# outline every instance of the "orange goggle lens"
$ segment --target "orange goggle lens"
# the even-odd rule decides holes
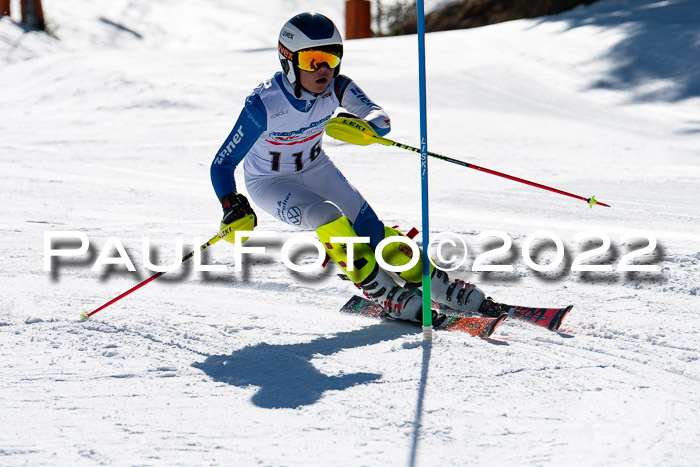
[[[333,69],[340,65],[341,57],[337,54],[326,51],[310,49],[312,50],[303,50],[298,53],[298,65],[301,70],[308,71],[316,71],[322,63],[326,63],[329,68]]]

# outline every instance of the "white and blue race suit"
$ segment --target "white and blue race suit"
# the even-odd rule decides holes
[[[384,237],[384,225],[360,193],[347,180],[328,157],[322,147],[322,139],[326,123],[340,107],[366,120],[379,135],[383,136],[390,132],[390,121],[385,111],[371,101],[351,79],[343,75],[333,78],[326,92],[316,95],[303,91],[300,99],[294,97],[292,87],[279,71],[268,81],[259,85],[246,100],[245,105],[231,132],[219,150],[211,165],[211,179],[216,194],[219,198],[236,191],[234,172],[239,163],[243,160],[246,187],[251,200],[259,207],[283,222],[303,228],[314,229],[320,227],[320,220],[308,214],[321,204],[331,202],[351,221],[357,235],[370,237],[370,243],[374,248]]]

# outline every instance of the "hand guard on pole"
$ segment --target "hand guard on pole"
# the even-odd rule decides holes
[[[220,236],[225,240],[231,243],[235,243],[234,231],[252,231],[257,225],[257,217],[249,202],[245,196],[239,193],[234,192],[220,198],[223,211],[223,216],[220,227]]]

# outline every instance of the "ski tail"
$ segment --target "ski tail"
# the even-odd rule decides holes
[[[345,313],[370,317],[375,318],[384,318],[389,316],[381,306],[363,297],[354,295],[341,307],[340,312]]]

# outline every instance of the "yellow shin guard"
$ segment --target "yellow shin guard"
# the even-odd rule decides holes
[[[413,252],[409,246],[403,243],[394,242],[387,245],[382,252],[382,259],[387,263],[393,266],[402,266],[408,264],[411,260],[413,256]],[[399,273],[401,278],[410,283],[420,284],[422,281],[422,257],[413,267],[406,271]],[[385,226],[385,238],[396,236],[405,236],[404,234],[393,228]],[[432,274],[434,267],[431,265],[430,273]]]
[[[352,270],[350,270],[347,257],[347,243],[331,243],[331,237],[357,237],[357,235],[346,217],[342,217],[332,222],[316,229],[319,239],[324,246],[328,254],[335,263],[339,266],[352,282],[357,283],[363,282],[375,268],[376,262],[372,248],[367,243],[357,243],[353,245],[353,259]]]

